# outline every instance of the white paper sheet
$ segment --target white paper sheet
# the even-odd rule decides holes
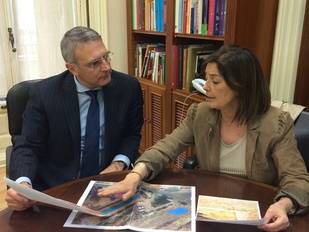
[[[261,217],[259,205],[257,201],[238,199],[218,197],[199,195],[197,207],[197,221],[206,221],[224,223],[238,224],[255,225],[261,225],[265,223]]]
[[[6,184],[20,194],[31,200],[44,203],[55,206],[72,210],[92,215],[101,217],[105,217],[107,215],[102,214],[100,211],[96,211],[85,207],[79,206],[71,202],[60,199],[53,197],[41,192],[34,189],[28,188],[22,185],[17,183],[14,181],[7,178],[5,178]]]

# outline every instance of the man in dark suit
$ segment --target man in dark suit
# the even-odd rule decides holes
[[[20,183],[41,190],[72,180],[87,176],[122,170],[128,167],[136,158],[141,136],[140,132],[143,122],[143,102],[141,89],[138,81],[134,78],[111,69],[110,60],[110,53],[106,48],[100,35],[95,31],[86,27],[75,27],[64,34],[61,44],[61,51],[66,64],[67,71],[34,84],[30,92],[30,97],[23,118],[22,134],[16,138],[10,163],[10,177]],[[23,210],[31,206],[33,202],[16,193],[12,188],[7,191],[6,201],[9,207],[15,210]]]

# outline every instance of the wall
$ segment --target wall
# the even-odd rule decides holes
[[[107,48],[113,53],[112,60],[112,65],[113,69],[123,72],[128,73],[127,54],[127,33],[126,10],[126,1],[122,0],[120,1],[108,0],[104,1],[98,0],[90,0],[89,3],[89,26],[99,32],[102,36],[104,42]],[[81,7],[85,7],[85,5]]]
[[[108,39],[109,43],[108,45],[109,49],[113,52],[112,63],[112,67],[116,70],[126,73],[128,72],[127,55],[127,30],[126,7],[126,1],[124,0],[119,1],[111,0],[107,0],[107,5],[108,23],[107,21],[108,29]]]

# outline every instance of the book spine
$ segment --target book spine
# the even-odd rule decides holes
[[[209,36],[213,36],[214,35],[214,31],[215,17],[215,0],[209,0],[209,6],[208,23],[208,34]]]
[[[145,0],[141,0],[140,3],[140,14],[141,26],[141,30],[145,30]]]
[[[137,15],[136,12],[137,8],[136,4],[136,0],[132,0],[132,29],[135,30],[137,29],[137,21],[136,23],[137,19]]]
[[[150,30],[152,31],[156,31],[156,27],[155,14],[155,0],[151,0],[151,12],[150,16],[151,15],[150,20],[151,24],[150,22]]]
[[[223,36],[224,35],[225,25],[226,9],[226,0],[221,0],[220,9],[220,15],[219,30],[219,35]]]
[[[187,21],[188,21],[187,19],[188,15],[187,12],[188,4],[188,0],[183,0],[184,5],[183,6],[183,24],[182,33],[186,33]]]
[[[203,4],[202,17],[202,32],[200,32],[204,35],[207,35],[208,31],[208,0],[203,0]]]
[[[178,70],[179,70],[177,82],[177,88],[180,89],[182,88],[183,71],[183,45],[179,45],[178,48]]]
[[[166,16],[167,18],[166,13],[166,1],[168,0],[163,0],[163,18],[162,27],[162,31],[165,31],[166,25]]]
[[[190,24],[190,28],[189,32],[190,34],[194,34],[195,28],[195,13],[194,2],[192,2],[191,9],[191,13]]]
[[[188,0],[187,14],[187,18],[186,33],[187,33],[189,34],[191,30],[191,10],[192,0]]]
[[[186,78],[187,72],[187,59],[188,49],[186,46],[183,50],[183,72],[182,85],[182,89],[185,89],[187,77]]]
[[[220,14],[221,6],[221,0],[216,0],[215,3],[215,15],[214,19],[215,17],[214,30],[214,35],[218,36],[219,34],[219,30],[220,18],[221,12]]]
[[[136,24],[137,28],[135,29],[140,30],[141,28],[141,21],[140,17],[141,15],[140,10],[141,12],[140,1],[142,0],[136,0]]]
[[[175,0],[175,26],[174,24],[175,28],[175,33],[179,33],[180,29],[179,20],[180,15],[179,17],[179,4],[181,0]]]
[[[179,6],[178,13],[179,15],[178,20],[178,24],[179,28],[178,33],[182,33],[183,23],[183,0],[179,0]]]
[[[203,0],[199,0],[198,2],[197,9],[197,29],[196,33],[198,34],[202,34],[202,18],[203,4]]]
[[[172,77],[171,84],[172,89],[176,89],[177,87],[177,81],[179,73],[179,57],[178,46],[174,45],[173,46],[173,67],[174,73]]]
[[[166,75],[166,60],[165,56],[166,58],[166,53],[164,53],[166,52],[162,53],[162,84],[164,85],[166,82],[166,77],[165,79]]]
[[[154,31],[155,31],[159,32],[160,30],[160,17],[159,4],[160,4],[159,0],[154,0]]]
[[[159,31],[162,32],[164,31],[164,0],[159,0]]]

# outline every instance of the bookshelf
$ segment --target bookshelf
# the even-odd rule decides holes
[[[135,22],[133,22],[133,10],[136,3],[132,0],[127,0],[127,27],[128,49],[128,71],[130,75],[135,76],[140,82],[143,90],[144,100],[144,117],[145,121],[142,133],[142,140],[140,148],[140,153],[172,131],[178,125],[185,114],[191,103],[204,101],[201,95],[190,96],[189,90],[173,88],[172,83],[173,77],[178,74],[175,68],[175,59],[173,47],[194,44],[212,44],[216,47],[226,44],[238,44],[239,46],[246,47],[253,51],[259,59],[268,82],[270,77],[271,65],[278,4],[278,0],[226,0],[224,35],[213,36],[187,33],[175,33],[175,4],[178,4],[176,0],[164,0],[165,8],[166,12],[165,25],[163,32],[139,29],[132,29],[137,27]],[[137,75],[135,70],[136,60],[136,47],[142,43],[159,43],[165,45],[165,81],[164,85],[155,83],[148,79],[141,78]],[[182,163],[186,156],[191,154],[195,149],[190,148],[182,154],[176,162],[176,166],[181,167]],[[149,3],[154,2],[153,0],[144,0]],[[138,3],[143,0],[137,0]]]

